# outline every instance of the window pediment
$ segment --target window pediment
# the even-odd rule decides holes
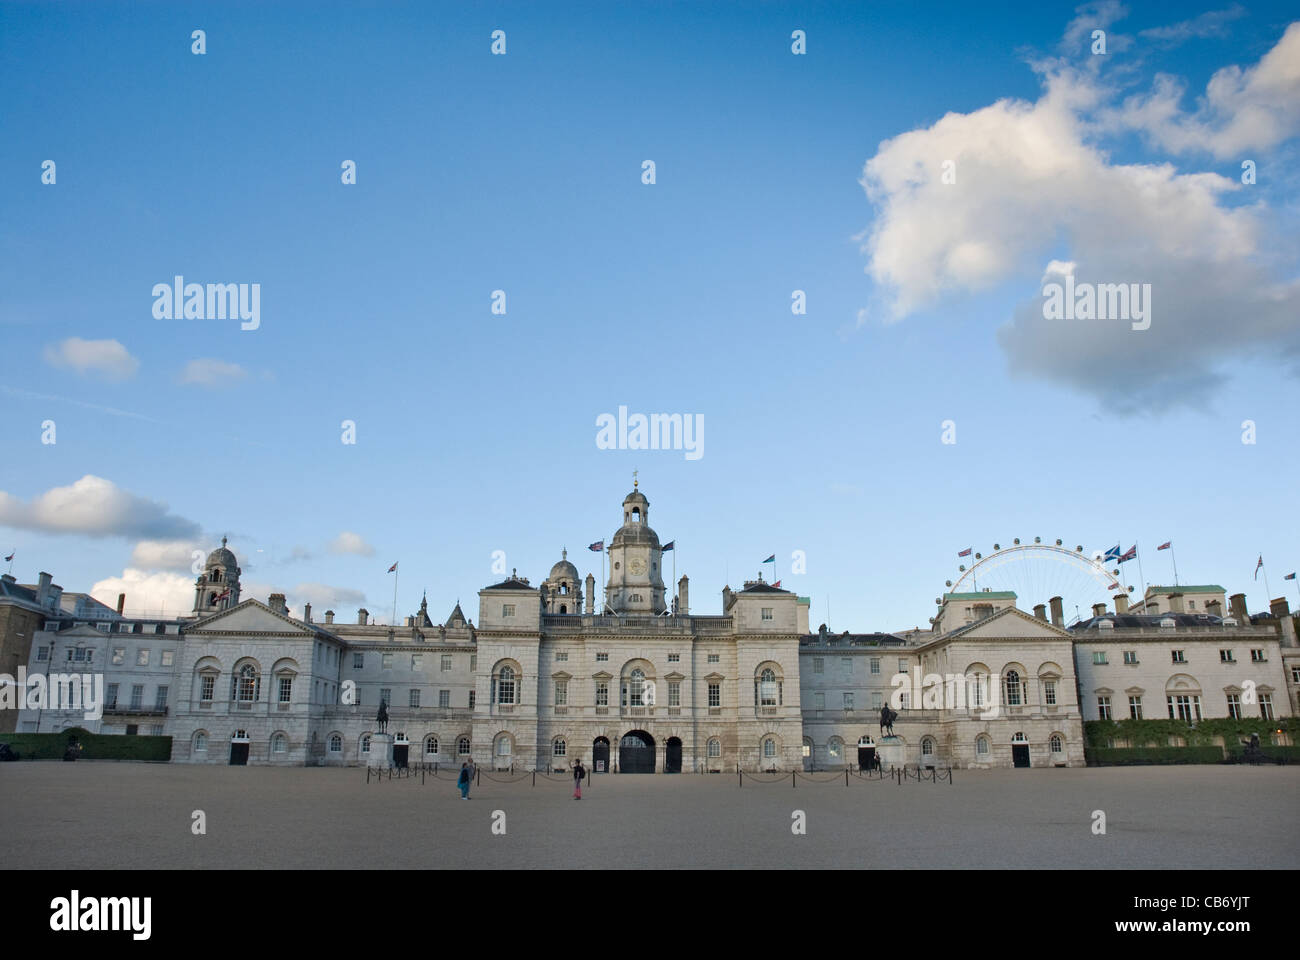
[[[725,677],[717,672],[713,672],[706,676],[704,679],[709,682],[719,682],[725,679]]]
[[[571,679],[571,675],[564,671],[560,671],[552,674],[553,679],[558,680],[567,680]]]
[[[1103,688],[1096,688],[1093,692],[1097,695],[1104,696],[1108,696],[1113,695],[1114,691],[1109,688],[1101,687]]]
[[[679,672],[675,671],[664,676],[665,681],[675,682],[680,681],[685,679],[685,676]]]
[[[613,679],[613,675],[606,671],[601,671],[592,675],[592,679],[599,681],[603,680],[607,681]]]

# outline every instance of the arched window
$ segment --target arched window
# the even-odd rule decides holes
[[[762,746],[763,748],[763,755],[766,760],[777,757],[777,745],[774,738],[769,737],[764,739]]]
[[[430,736],[425,739],[424,746],[424,752],[426,756],[436,756],[439,751],[439,742],[437,736]]]
[[[285,734],[281,733],[276,733],[272,738],[271,742],[272,754],[284,754],[287,750],[287,738]]]
[[[206,731],[199,730],[194,734],[194,751],[197,753],[203,753],[207,752],[208,738]]]
[[[974,673],[968,679],[969,686],[968,695],[968,702],[972,707],[981,708],[985,705],[985,697],[986,679],[982,673]]]
[[[371,743],[371,736],[369,734],[362,736],[361,743],[361,753],[366,754],[370,753]]]
[[[563,582],[560,584],[559,593],[562,595],[567,595],[569,591],[567,582]]]
[[[1007,672],[1005,680],[1005,699],[1008,706],[1021,706],[1022,698],[1021,680],[1017,671],[1011,670]]]
[[[1053,734],[1049,739],[1050,749],[1053,754],[1059,754],[1063,752],[1063,742],[1061,736],[1057,734]]]
[[[708,757],[713,758],[717,758],[721,756],[721,747],[720,740],[713,738],[708,741],[707,748]]]
[[[241,703],[251,703],[260,699],[260,677],[256,667],[250,663],[241,667],[232,678],[232,699],[236,700]]]
[[[645,675],[643,671],[637,668],[631,672],[629,686],[629,701],[631,706],[643,706],[644,702],[643,698],[645,683]]]
[[[812,756],[813,746],[812,742],[810,738],[804,737],[802,745],[802,756],[805,758],[809,758]]]
[[[460,737],[457,742],[457,756],[470,756],[470,739],[467,737]]]
[[[221,581],[221,572],[219,569],[215,569],[212,571],[211,582],[216,583]]]
[[[832,737],[828,743],[828,756],[832,761],[836,761],[840,760],[843,754],[843,742],[837,737]]]
[[[872,737],[868,735],[864,735],[859,738],[857,745],[860,747],[871,747],[875,745]]]
[[[343,748],[342,741],[342,735],[335,733],[330,736],[329,743],[329,749],[331,753],[341,753]]]
[[[921,742],[921,752],[922,756],[927,757],[933,756],[934,752],[934,741],[928,737],[924,737]]]
[[[567,614],[567,606],[561,603],[559,610],[559,614]]]
[[[770,668],[766,668],[760,673],[759,684],[759,700],[761,706],[777,706],[777,684],[775,672]]]
[[[567,742],[562,738],[556,738],[553,742],[553,756],[559,758],[567,757]]]
[[[1028,743],[1027,739],[1025,735],[1022,731],[1017,731],[1012,738],[1012,743]]]
[[[498,681],[498,705],[515,705],[515,673],[512,667],[507,665],[500,669]]]
[[[503,734],[497,738],[495,745],[495,751],[497,756],[503,758],[511,757],[512,747],[510,736]]]
[[[990,743],[988,738],[984,736],[979,736],[976,741],[976,753],[979,758],[987,758],[990,752]]]

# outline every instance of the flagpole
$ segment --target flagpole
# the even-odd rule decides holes
[[[1266,587],[1266,591],[1268,595],[1266,598],[1266,609],[1271,603],[1272,598],[1271,595],[1271,588],[1268,579],[1266,566],[1261,563],[1261,568],[1264,573]]]
[[[1140,558],[1140,550],[1135,541],[1135,557],[1139,564],[1139,576],[1143,586],[1143,596],[1145,602],[1145,597],[1146,585]],[[1144,612],[1146,610],[1144,601]]]
[[[391,624],[395,627],[396,625],[396,612],[397,600],[398,578],[401,570],[394,569],[394,591],[393,612]]]
[[[1176,555],[1171,543],[1170,548],[1174,574],[1174,584],[1176,588],[1178,585],[1178,576],[1176,564]]]
[[[678,582],[676,574],[676,562],[677,550],[675,540],[673,542],[673,583],[672,588],[674,592],[674,596],[680,605],[680,597],[678,593]],[[678,615],[677,606],[676,604],[673,611],[674,615]]]

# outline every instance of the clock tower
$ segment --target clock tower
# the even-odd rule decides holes
[[[610,567],[605,600],[609,608],[619,615],[658,615],[666,612],[665,589],[662,577],[661,545],[657,534],[648,525],[648,500],[637,488],[639,481],[634,480],[634,490],[623,501],[623,523],[610,542],[608,549]]]

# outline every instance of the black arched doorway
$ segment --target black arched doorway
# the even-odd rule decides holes
[[[620,739],[619,758],[619,773],[654,773],[656,764],[654,739],[646,731],[635,730],[627,733]]]
[[[602,736],[595,739],[593,743],[593,772],[600,773],[604,773],[609,771],[610,743],[608,739]]]
[[[664,773],[680,773],[682,765],[682,741],[676,737],[671,737],[666,742],[666,747],[664,769]]]

